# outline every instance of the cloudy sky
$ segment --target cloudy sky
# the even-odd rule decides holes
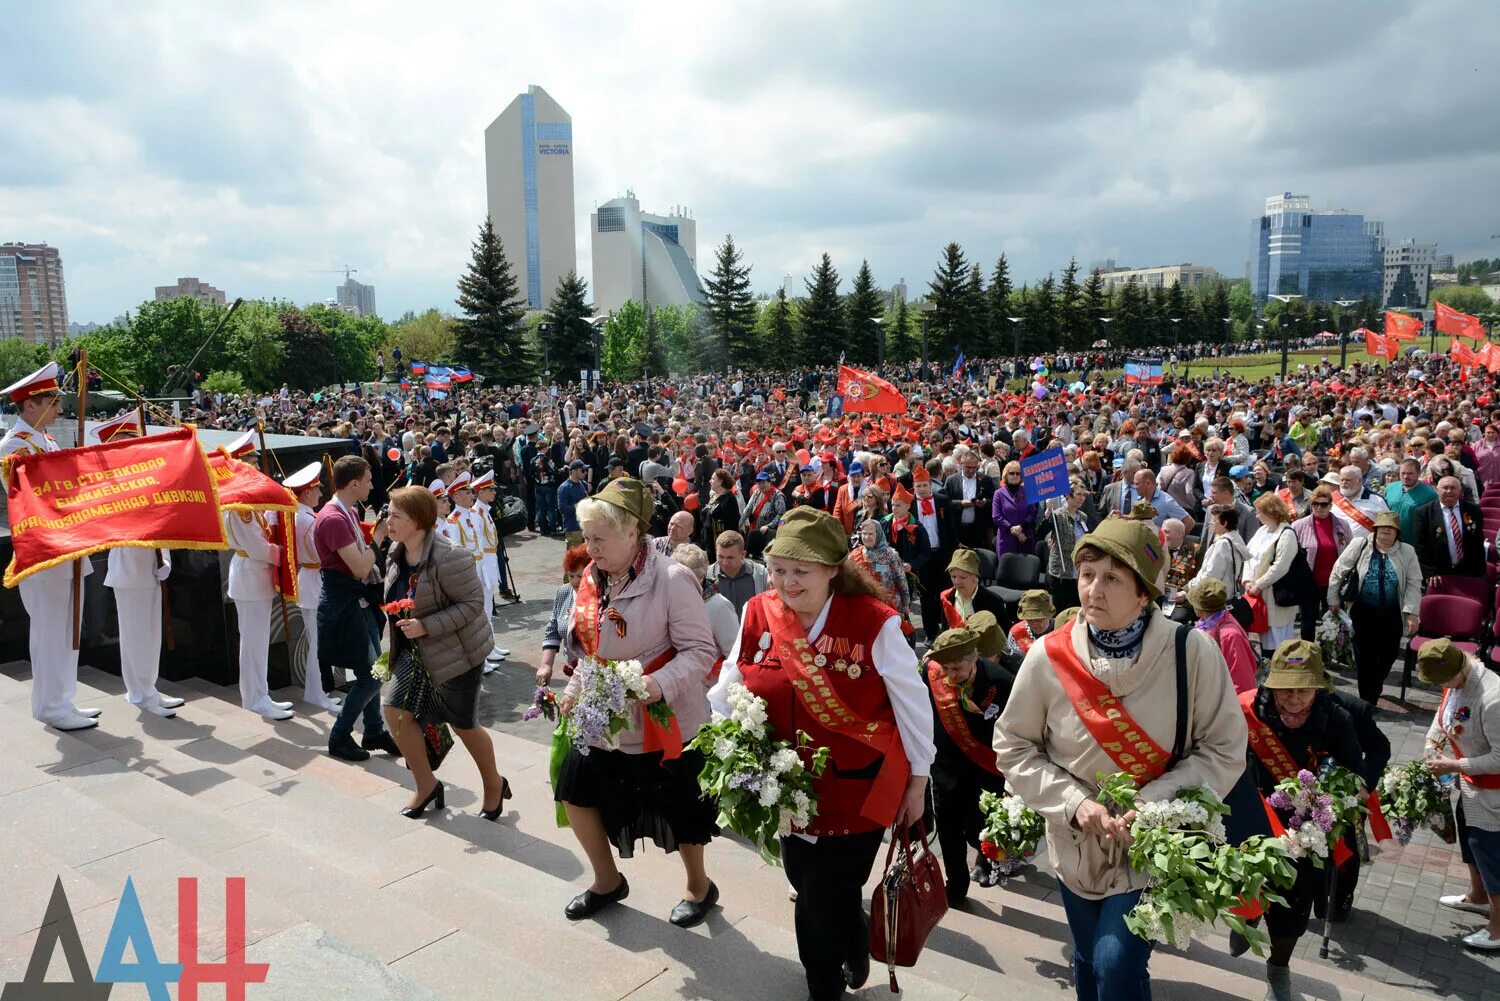
[[[382,315],[453,305],[454,285],[485,207],[482,129],[530,82],[543,86],[573,115],[580,274],[589,278],[588,210],[632,187],[649,211],[685,204],[699,221],[701,271],[726,232],[745,247],[758,290],[806,273],[824,250],[847,278],[868,257],[880,284],[923,285],[950,239],[989,267],[1005,251],[1019,283],[1078,259],[1145,265],[1192,260],[1243,275],[1253,218],[1272,192],[1308,193],[1317,208],[1348,208],[1385,221],[1387,236],[1432,242],[1462,258],[1500,255],[1500,115],[1494,41],[1500,34],[1500,4],[1433,0],[1326,2],[981,2],[531,3],[76,3],[11,4],[0,34],[0,240],[47,241],[62,250],[71,320],[106,321],[182,275],[198,276],[235,295],[314,301],[330,295],[346,263],[374,286]]]

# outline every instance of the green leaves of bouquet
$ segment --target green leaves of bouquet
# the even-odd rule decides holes
[[[1380,781],[1378,790],[1382,811],[1392,823],[1398,843],[1407,844],[1418,827],[1426,825],[1451,844],[1454,839],[1454,819],[1449,796],[1436,776],[1431,773],[1425,760],[1417,759],[1386,769]]]
[[[720,811],[717,823],[755,844],[765,862],[781,865],[779,838],[808,826],[818,810],[813,785],[826,767],[829,752],[827,747],[798,752],[811,744],[806,734],[799,731],[797,748],[787,741],[770,739],[765,702],[740,684],[732,684],[728,695],[731,717],[718,717],[701,727],[689,746],[703,754],[705,762],[698,775],[702,795],[718,799]]]
[[[1118,815],[1136,809],[1128,857],[1131,866],[1149,878],[1148,888],[1126,918],[1127,927],[1141,938],[1184,947],[1193,937],[1203,937],[1219,922],[1243,935],[1259,955],[1270,941],[1266,932],[1249,924],[1242,912],[1247,902],[1283,902],[1272,887],[1290,887],[1296,874],[1279,839],[1255,835],[1240,845],[1227,845],[1223,819],[1230,811],[1214,793],[1203,787],[1182,788],[1171,800],[1134,804],[1138,786],[1125,772],[1103,777],[1097,799]]]

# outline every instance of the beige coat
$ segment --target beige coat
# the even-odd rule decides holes
[[[691,740],[708,717],[705,679],[719,653],[702,598],[701,587],[691,569],[660,554],[648,539],[645,547],[646,557],[642,571],[610,604],[624,620],[626,633],[620,636],[614,622],[606,618],[601,626],[599,656],[611,660],[637,660],[646,666],[670,646],[676,655],[651,676],[660,686],[665,700],[675,712],[684,744]],[[641,753],[641,709],[631,705],[631,728],[619,734],[619,748],[629,753]],[[564,630],[571,653],[582,657],[582,649],[574,633],[578,606],[575,600]],[[579,674],[574,674],[564,694],[575,699],[582,688]]]
[[[494,646],[492,626],[485,614],[483,586],[474,560],[468,552],[434,530],[428,533],[413,599],[415,616],[421,621],[428,634],[417,640],[422,660],[435,684],[443,684],[482,664]],[[403,544],[395,543],[388,556],[385,593],[394,585],[403,555]],[[400,631],[392,629],[391,660],[393,664],[407,640]]]
[[[1043,643],[1038,641],[1026,655],[1007,705],[996,725],[992,747],[1009,787],[1046,820],[1048,847],[1055,873],[1071,891],[1092,900],[1145,887],[1145,876],[1129,868],[1122,851],[1116,865],[1110,866],[1108,843],[1084,833],[1073,823],[1077,808],[1097,791],[1096,776],[1121,770],[1085,728],[1063,689]],[[1229,792],[1246,766],[1247,727],[1222,653],[1208,636],[1193,629],[1187,642],[1188,736],[1184,757],[1168,773],[1142,787],[1140,797],[1147,801],[1166,800],[1182,787],[1206,786],[1222,797]],[[1174,624],[1153,610],[1135,667],[1115,672],[1109,690],[1121,699],[1128,714],[1166,751],[1172,748],[1176,723]],[[1091,663],[1087,626],[1078,618],[1070,631],[1074,650],[1085,664]]]
[[[1463,774],[1484,775],[1500,773],[1500,676],[1488,671],[1476,658],[1468,657],[1469,675],[1463,688],[1452,692],[1449,697],[1456,700],[1455,713],[1467,706],[1471,712],[1456,740],[1463,753],[1462,759],[1450,744],[1440,752],[1443,757],[1459,758]],[[1500,831],[1500,790],[1484,789],[1456,777],[1455,785],[1459,792],[1467,825],[1485,831]],[[1436,713],[1426,735],[1426,747],[1435,748],[1442,734],[1441,719]]]
[[[1252,565],[1246,564],[1243,582],[1246,586],[1254,582],[1260,589],[1260,596],[1265,603],[1269,625],[1273,627],[1283,627],[1293,624],[1299,609],[1297,605],[1282,606],[1275,601],[1274,584],[1282,580],[1290,569],[1301,546],[1290,524],[1283,524],[1271,532],[1262,527],[1260,532],[1269,534],[1264,550]]]
[[[1387,554],[1397,574],[1400,606],[1404,614],[1419,615],[1421,595],[1422,577],[1419,561],[1414,548],[1407,543],[1398,540]],[[1326,598],[1330,606],[1338,605],[1342,591],[1350,574],[1354,574],[1354,579],[1361,587],[1366,577],[1374,549],[1372,535],[1352,541],[1341,555],[1332,570]]]

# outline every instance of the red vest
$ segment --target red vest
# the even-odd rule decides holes
[[[861,809],[873,786],[880,754],[866,744],[824,731],[801,706],[788,676],[781,668],[774,644],[756,664],[762,635],[769,631],[763,606],[781,598],[772,590],[753,596],[744,607],[738,666],[748,689],[767,702],[768,720],[776,738],[796,743],[798,729],[808,731],[814,747],[826,743],[831,752],[826,770],[815,786],[819,812],[805,833],[812,835],[839,835],[865,832],[889,826],[894,814],[879,825],[861,815]],[[886,619],[896,614],[890,607],[865,596],[835,596],[821,635],[813,645],[826,659],[826,675],[840,702],[863,720],[896,724],[885,686],[873,664],[872,646]],[[842,778],[834,772],[863,770],[869,774],[861,778]]]

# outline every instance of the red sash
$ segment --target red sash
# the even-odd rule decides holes
[[[1341,490],[1333,490],[1332,494],[1334,505],[1348,518],[1369,532],[1374,532],[1374,521],[1344,496]]]
[[[1500,774],[1493,774],[1471,775],[1459,772],[1461,779],[1476,787],[1486,789],[1495,789],[1500,788]],[[1464,755],[1453,733],[1445,731],[1449,743],[1453,749],[1457,758],[1463,758]],[[1444,693],[1438,712],[1440,720],[1451,693],[1450,689],[1445,688]]]
[[[1275,492],[1278,497],[1283,500],[1291,512],[1295,515],[1297,506],[1288,489],[1282,488]]]
[[[940,601],[948,628],[958,628],[964,624],[964,620],[958,611],[952,599],[955,588],[950,588],[940,593]]]
[[[771,498],[773,491],[765,491],[751,514],[750,521],[750,528],[754,530],[757,526],[759,517],[764,508]]]
[[[1256,714],[1253,709],[1258,690],[1252,689],[1237,696],[1247,723],[1249,745],[1277,783],[1297,776],[1299,768],[1283,743]],[[1341,838],[1333,847],[1334,865],[1341,866],[1353,855]],[[1279,837],[1286,831],[1275,812],[1262,797],[1273,833]],[[1384,817],[1380,814],[1380,823],[1384,826]],[[1391,836],[1386,825],[1386,839]],[[1378,829],[1372,820],[1372,828]]]
[[[780,599],[764,603],[764,615],[783,670],[805,705],[812,729],[822,728],[828,734],[865,743],[883,756],[881,767],[860,810],[860,816],[883,827],[890,825],[900,807],[910,771],[898,729],[893,722],[862,720],[841,702],[835,689],[829,682],[797,616]]]
[[[956,745],[977,765],[994,775],[1003,778],[1003,773],[998,769],[992,748],[984,746],[974,736],[967,723],[958,693],[948,685],[941,669],[935,661],[928,660],[927,677],[939,720],[944,730]]]
[[[1160,776],[1168,768],[1170,753],[1159,746],[1129,715],[1121,702],[1082,662],[1072,647],[1070,630],[1049,632],[1043,639],[1046,651],[1065,693],[1082,723],[1094,739],[1117,766],[1142,785]]]
[[[575,634],[584,653],[589,656],[597,656],[600,637],[599,595],[594,573],[595,567],[592,561],[587,568],[575,596]],[[674,714],[666,727],[659,723],[642,706],[642,749],[644,753],[663,751],[662,763],[681,757],[683,744],[678,720]],[[658,670],[676,656],[676,650],[669,647],[644,667],[644,674],[649,675]]]

